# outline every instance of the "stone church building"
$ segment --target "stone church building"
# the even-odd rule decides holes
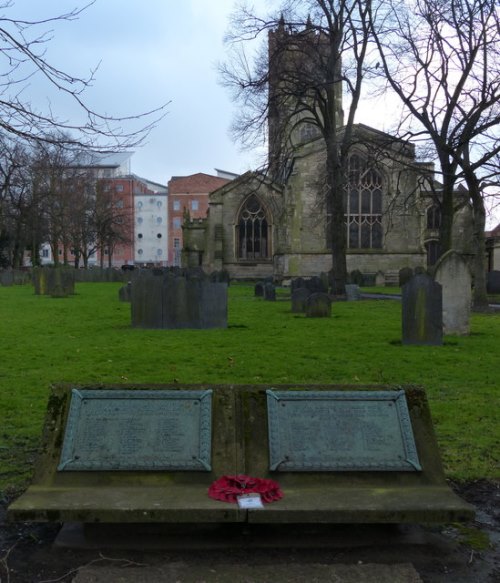
[[[287,160],[286,171],[273,179],[259,172],[248,172],[209,194],[208,217],[195,219],[186,218],[183,227],[183,265],[188,266],[202,266],[206,272],[226,269],[232,278],[251,279],[273,276],[278,280],[292,277],[318,275],[331,269],[332,259],[328,241],[327,214],[323,197],[325,149],[323,140],[310,128],[299,127],[291,157]],[[436,182],[432,197],[426,186],[432,169],[430,165],[416,162],[414,145],[359,123],[355,128],[353,144],[350,150],[347,170],[348,182],[345,194],[345,225],[347,240],[347,272],[357,270],[390,284],[396,282],[398,271],[404,267],[424,267],[434,264],[439,255],[438,232],[440,220],[439,207],[436,203]],[[456,220],[455,249],[467,253],[471,238],[467,205]],[[342,116],[340,99],[337,115]]]

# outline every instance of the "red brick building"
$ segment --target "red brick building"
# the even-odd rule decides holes
[[[230,182],[228,179],[203,173],[197,173],[189,176],[175,176],[168,182],[168,246],[169,254],[168,261],[169,265],[181,265],[181,251],[183,246],[182,227],[185,213],[189,213],[190,218],[206,218],[208,207],[208,195],[212,192]]]

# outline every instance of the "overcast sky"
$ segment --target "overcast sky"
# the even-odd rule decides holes
[[[46,25],[39,30],[53,30],[51,40],[46,44],[47,60],[62,70],[75,76],[86,77],[92,69],[99,65],[93,85],[85,93],[85,102],[97,111],[114,116],[120,116],[147,111],[169,101],[168,114],[151,134],[146,145],[136,150],[132,160],[132,172],[165,185],[172,175],[184,175],[198,172],[215,173],[214,168],[240,173],[258,165],[259,155],[244,152],[230,139],[229,130],[236,109],[227,90],[218,84],[217,63],[224,60],[227,54],[223,39],[236,0],[97,0],[75,20]],[[58,15],[85,4],[84,0],[14,0],[13,8],[3,10],[3,14],[35,20]],[[76,121],[78,112],[58,95],[53,95],[40,79],[34,77],[24,92],[24,97],[40,108],[50,106],[59,118]],[[381,110],[374,115],[372,109],[368,120],[361,112],[357,119],[383,129]],[[261,13],[277,3],[270,0],[254,0],[253,4]]]
[[[152,132],[146,145],[136,150],[132,160],[132,172],[165,185],[172,176],[200,172],[215,173],[214,168],[240,173],[255,165],[251,155],[242,153],[229,137],[229,128],[235,110],[228,91],[218,84],[217,62],[224,59],[223,37],[228,25],[228,17],[234,5],[234,0],[97,0],[76,21],[51,24],[43,29],[53,29],[52,38],[46,46],[48,61],[69,74],[86,77],[91,69],[99,65],[93,86],[85,92],[85,102],[97,111],[116,116],[139,113],[169,102],[168,114]],[[84,3],[74,0],[15,0],[13,8],[2,10],[4,16],[37,19],[58,15]],[[52,95],[40,80],[32,79],[22,95],[40,108],[49,106],[60,118],[73,120],[76,114],[61,97]]]

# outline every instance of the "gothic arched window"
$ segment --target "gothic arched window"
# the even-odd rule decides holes
[[[350,155],[348,163],[348,178],[346,202],[346,213],[345,217],[347,232],[347,247],[351,249],[378,249],[382,247],[382,175],[376,169],[369,167],[365,160],[358,155]]]
[[[239,259],[247,260],[264,259],[269,258],[269,226],[265,209],[259,199],[256,195],[250,195],[246,200],[240,211],[236,228],[237,255]]]
[[[427,229],[439,229],[441,225],[441,208],[437,205],[433,205],[427,209]]]

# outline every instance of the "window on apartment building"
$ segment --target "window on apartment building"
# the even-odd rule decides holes
[[[180,201],[178,200],[174,200],[173,203],[173,210],[175,211],[179,211],[180,209]]]
[[[137,208],[140,209],[141,209],[143,205],[142,201],[138,201],[137,204]]]
[[[142,255],[143,253],[143,249],[138,249],[137,253],[139,254],[137,255]]]
[[[162,249],[158,248],[157,251],[157,255],[160,256],[161,256],[163,252]]]
[[[196,211],[199,209],[199,201],[197,200],[192,200],[191,203],[191,210]]]
[[[44,258],[48,258],[49,256],[49,250],[47,249],[43,249],[42,252],[41,256]]]
[[[125,187],[121,184],[117,184],[115,187],[116,192],[123,192],[124,188]]]
[[[138,217],[137,219],[137,223],[140,224],[144,223],[143,222],[143,218],[142,217]]]
[[[161,224],[162,222],[162,217],[157,217],[156,220],[157,224]]]
[[[139,239],[143,238],[143,234],[141,233],[139,233],[138,236]]]
[[[157,238],[161,239],[162,238],[162,234],[160,233],[158,233],[157,236]]]
[[[115,207],[119,209],[123,209],[124,207],[124,201],[121,199],[120,199],[115,202]]]
[[[175,217],[173,220],[173,227],[177,229],[181,228],[181,218],[179,217]]]
[[[162,204],[162,201],[158,200],[157,203],[156,202],[158,208],[161,208]]]

